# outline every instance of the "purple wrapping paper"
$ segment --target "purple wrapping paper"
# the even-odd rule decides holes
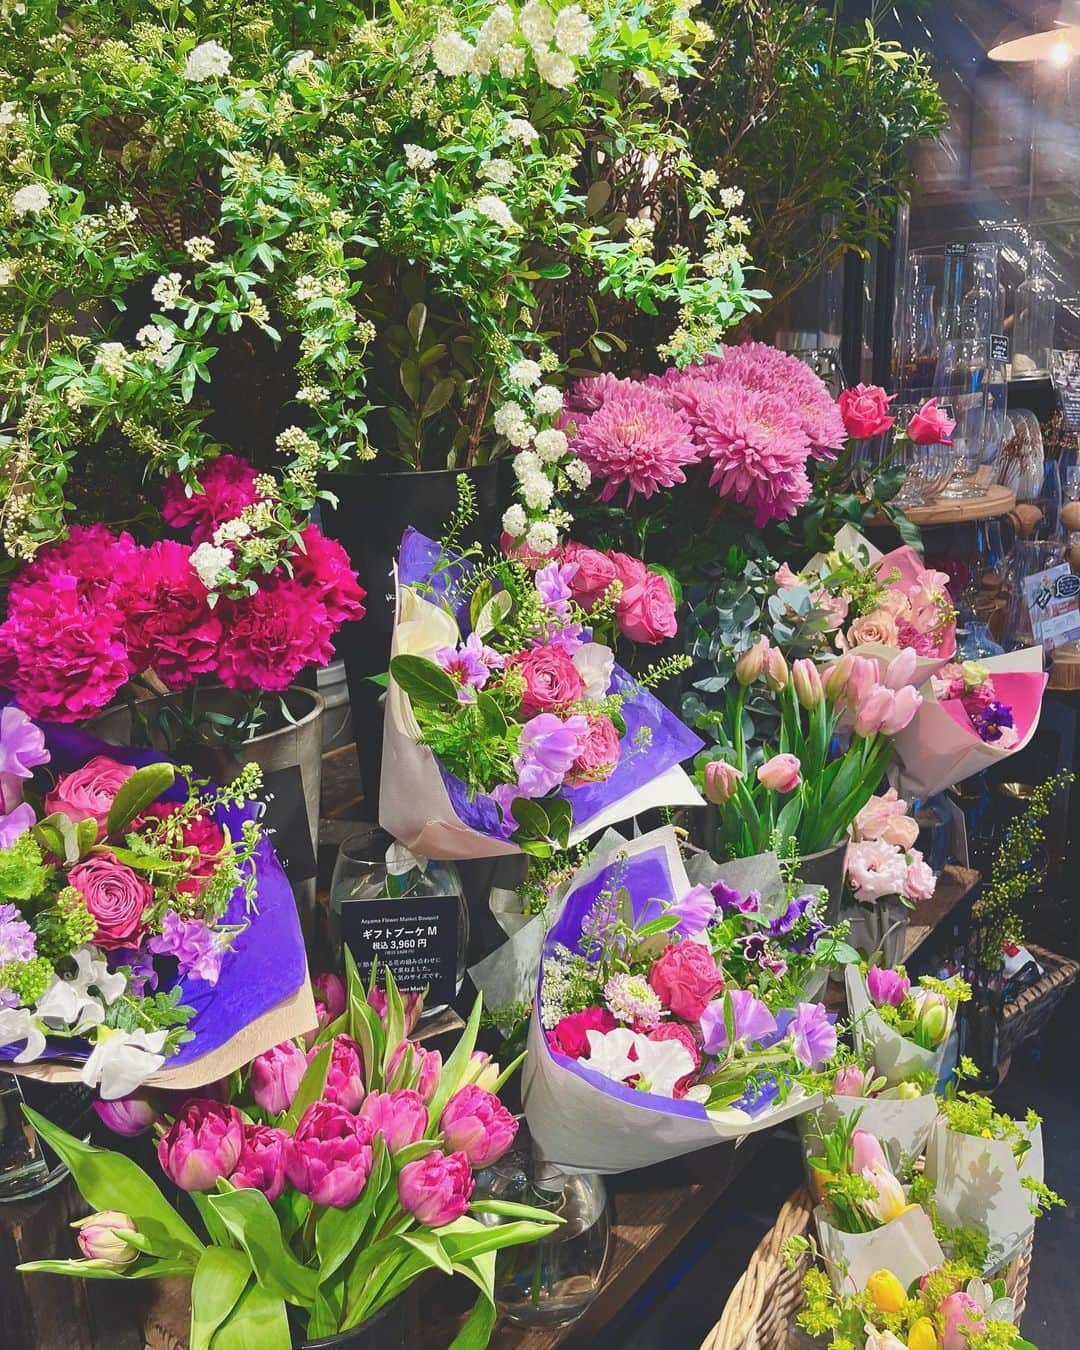
[[[624,700],[621,711],[627,730],[622,742],[634,751],[624,755],[607,781],[566,788],[555,794],[571,803],[575,828],[587,827],[589,820],[611,805],[697,754],[705,743],[646,689]],[[398,580],[401,585],[431,584],[437,596],[445,596],[449,579],[462,577],[467,564],[455,563],[432,577],[441,552],[438,543],[410,527],[403,535],[398,562]],[[502,820],[492,798],[480,793],[470,800],[468,785],[439,765],[439,770],[453,809],[462,823],[490,838],[509,839],[517,825],[512,817]],[[636,687],[633,678],[616,664],[608,692],[617,694]],[[453,606],[463,637],[469,633],[468,602],[462,598]],[[633,749],[634,736],[644,727],[653,734],[649,746],[643,750]]]
[[[260,840],[253,860],[256,874],[255,909],[247,917],[248,926],[224,956],[216,986],[193,977],[177,981],[183,991],[182,1002],[197,1011],[187,1027],[195,1036],[164,1064],[164,1070],[184,1065],[223,1046],[251,1022],[297,992],[307,980],[307,962],[297,911],[291,888],[267,838]],[[106,754],[119,761],[140,766],[157,761],[168,761],[168,757],[153,750],[114,746],[70,725],[42,724],[53,761],[46,767],[54,772],[68,772],[96,754]],[[257,802],[244,807],[219,807],[214,818],[235,835],[244,820],[257,817],[263,808]],[[47,1047],[41,1059],[86,1059],[87,1051],[79,1051],[80,1042],[68,1040]],[[246,917],[243,887],[235,892],[224,917],[225,923],[240,924]],[[179,780],[162,799],[185,800],[185,787]],[[22,1045],[0,1047],[0,1061],[11,1060],[22,1049]]]

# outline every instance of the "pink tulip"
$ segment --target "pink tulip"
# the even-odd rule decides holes
[[[986,1325],[982,1307],[965,1291],[957,1291],[947,1296],[939,1306],[943,1333],[942,1350],[968,1350],[971,1336],[985,1333]]]
[[[118,1272],[138,1257],[138,1251],[117,1235],[117,1231],[137,1232],[136,1224],[128,1214],[114,1210],[108,1210],[92,1214],[72,1224],[77,1231],[77,1241],[83,1256],[88,1260],[101,1263]]]
[[[789,680],[789,670],[782,652],[777,648],[771,648],[767,655],[764,671],[765,682],[772,692],[781,692],[786,688]]]
[[[147,1099],[137,1096],[130,1096],[109,1101],[95,1100],[92,1104],[95,1111],[104,1124],[114,1133],[127,1137],[137,1136],[147,1131],[156,1122],[161,1119],[160,1114]]]
[[[474,1083],[483,1088],[494,1091],[501,1071],[499,1066],[487,1052],[474,1050],[470,1056],[470,1060],[467,1070],[467,1081]]]
[[[762,674],[766,667],[770,650],[770,642],[765,636],[761,636],[756,642],[739,656],[735,663],[735,673],[737,681],[742,685],[747,686],[755,682]]]
[[[157,1149],[159,1162],[166,1175],[180,1188],[186,1191],[205,1191],[214,1189],[216,1179],[229,1177],[235,1169],[243,1147],[243,1120],[238,1110],[230,1105],[205,1099],[195,1099],[188,1102],[184,1110],[164,1136],[159,1140]]]
[[[896,695],[883,685],[874,685],[866,696],[855,708],[854,730],[856,735],[867,737],[873,736],[879,733],[885,720],[894,713]]]
[[[340,1106],[349,1111],[355,1112],[363,1101],[365,1093],[364,1072],[361,1047],[351,1038],[343,1034],[335,1037],[322,1100]],[[308,1058],[314,1058],[314,1050]]]
[[[429,1117],[425,1104],[417,1092],[410,1090],[401,1090],[388,1093],[372,1092],[367,1095],[359,1112],[360,1116],[369,1121],[374,1131],[381,1133],[390,1152],[395,1153],[421,1139],[427,1130]]]
[[[409,1055],[406,1071],[401,1081],[395,1085],[400,1088],[414,1088],[426,1105],[431,1102],[440,1080],[442,1065],[440,1052],[427,1050],[413,1042],[404,1039],[394,1050],[387,1065],[385,1077],[388,1085],[395,1079],[405,1057]]]
[[[706,765],[704,771],[704,793],[708,801],[716,805],[722,805],[729,801],[734,795],[739,781],[745,777],[744,773],[724,760],[714,760]]]
[[[757,771],[757,778],[766,787],[781,794],[793,791],[801,782],[801,765],[797,756],[785,752],[774,756],[759,767]]]
[[[294,1043],[290,1041],[275,1046],[256,1057],[251,1066],[250,1079],[252,1094],[257,1105],[269,1114],[276,1116],[288,1110],[291,1106],[307,1067],[308,1060],[303,1051]]]
[[[846,699],[846,690],[854,658],[852,654],[846,653],[827,668],[823,681],[826,697],[831,703],[838,703]]]
[[[917,654],[914,648],[908,647],[903,649],[888,663],[882,681],[890,689],[898,691],[904,687],[910,685],[917,665]]]
[[[849,708],[855,711],[861,706],[877,683],[878,667],[877,662],[869,658],[853,655],[844,692]]]
[[[899,1007],[907,997],[911,987],[909,978],[895,970],[874,966],[867,971],[867,985],[870,998],[875,1004]]]
[[[807,658],[799,658],[792,665],[792,680],[797,699],[804,709],[811,710],[819,706],[824,698],[824,691],[820,674],[815,663]]]
[[[854,1174],[861,1174],[864,1169],[878,1167],[887,1169],[888,1165],[884,1153],[878,1140],[873,1134],[866,1130],[856,1129],[852,1136],[853,1159],[851,1169]]]
[[[314,1103],[306,1110],[286,1148],[286,1172],[290,1183],[318,1205],[344,1208],[354,1203],[364,1188],[372,1163],[371,1140],[374,1132],[371,1123],[335,1105],[320,1101]]]
[[[905,685],[893,694],[893,705],[891,711],[882,721],[881,730],[884,735],[894,735],[906,728],[913,719],[922,703],[922,695],[913,686]]]
[[[440,1118],[439,1127],[448,1148],[464,1153],[472,1166],[479,1168],[488,1166],[509,1150],[519,1125],[494,1094],[475,1085],[466,1085],[451,1097]]]
[[[868,1214],[882,1224],[887,1224],[905,1212],[910,1206],[901,1183],[885,1164],[876,1164],[862,1169],[860,1175],[872,1185],[876,1193],[874,1198],[860,1202]]]
[[[345,1010],[347,999],[346,985],[338,975],[331,973],[324,973],[313,980],[313,989],[316,1001],[319,1006],[319,1025],[321,1026],[340,1017]]]
[[[423,1158],[407,1164],[401,1170],[398,1180],[398,1195],[403,1208],[428,1227],[442,1227],[465,1214],[475,1184],[468,1160],[462,1152],[447,1154],[435,1149]]]
[[[405,1020],[404,1034],[408,1036],[414,1028],[423,1010],[423,995],[419,993],[410,993],[403,997]],[[377,987],[368,994],[368,1003],[379,1015],[385,1026],[387,1007],[387,998],[385,990]]]
[[[866,1089],[873,1077],[872,1071],[865,1071],[855,1065],[848,1065],[836,1072],[831,1089],[832,1095],[860,1098],[866,1096]]]
[[[256,1189],[265,1194],[268,1200],[273,1201],[282,1194],[285,1184],[285,1162],[289,1136],[283,1129],[265,1125],[245,1125],[243,1148],[236,1168],[228,1180],[234,1187]]]

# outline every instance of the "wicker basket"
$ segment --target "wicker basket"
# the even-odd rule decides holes
[[[790,1271],[782,1253],[783,1246],[789,1237],[806,1235],[812,1222],[812,1202],[805,1189],[801,1188],[783,1204],[775,1225],[760,1242],[729,1298],[719,1321],[702,1343],[701,1350],[790,1350],[794,1344],[795,1316],[803,1309],[802,1280],[810,1257],[804,1255]],[[1031,1242],[1009,1268],[1005,1277],[1010,1296],[1014,1299],[1018,1326],[1025,1306],[1031,1259]]]
[[[1045,972],[1041,978],[1022,992],[1015,1001],[1004,1005],[999,1029],[998,1058],[1004,1060],[1011,1056],[1023,1041],[1041,1031],[1080,973],[1080,963],[1036,946],[1029,946],[1029,951]]]

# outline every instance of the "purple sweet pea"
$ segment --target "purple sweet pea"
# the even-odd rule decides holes
[[[737,912],[746,914],[758,912],[760,907],[760,894],[756,891],[751,891],[744,897],[736,890],[726,885],[723,880],[719,880],[711,887],[711,891],[718,908],[718,913]]]
[[[126,967],[130,970],[129,985],[139,998],[145,996],[147,988],[156,991],[158,983],[158,975],[154,967],[152,957],[149,952],[134,948],[118,948],[106,953],[109,971],[116,971]]]
[[[23,801],[23,782],[32,776],[33,768],[49,761],[50,755],[44,744],[44,735],[22,709],[10,704],[0,710],[0,847],[8,848],[37,822],[34,810]]]
[[[790,932],[816,902],[816,897],[811,894],[806,894],[791,901],[784,912],[769,923],[769,931],[771,935],[776,936],[784,935]]]
[[[167,911],[162,922],[162,934],[149,940],[147,947],[156,954],[176,956],[181,976],[192,975],[212,985],[218,981],[222,959],[227,948],[227,943],[222,934],[213,932],[201,919],[185,920],[172,911]]]
[[[475,700],[475,691],[485,686],[491,669],[503,666],[503,658],[496,652],[486,647],[475,633],[470,633],[462,648],[441,647],[436,650],[435,659],[459,686],[458,700],[468,704]]]
[[[545,607],[558,619],[567,619],[570,613],[569,602],[572,596],[572,591],[569,583],[578,570],[578,564],[574,563],[567,564],[551,563],[538,570],[535,575],[535,587]]]
[[[867,973],[867,987],[871,1000],[878,1005],[887,1005],[899,1007],[909,995],[911,985],[908,977],[895,970],[874,966]]]
[[[695,935],[703,932],[715,916],[717,905],[710,888],[703,885],[698,885],[693,887],[677,901],[672,904],[669,912],[678,916],[679,922],[674,931],[683,936]]]
[[[736,1042],[746,1044],[757,1042],[775,1032],[777,1023],[767,1006],[747,990],[730,990],[707,1006],[700,1019],[704,1051],[708,1054],[720,1054],[728,1044],[724,1020],[725,1001],[730,998]]]
[[[787,971],[787,964],[785,960],[770,949],[769,939],[766,933],[759,932],[747,935],[737,940],[737,944],[741,947],[744,958],[749,962],[754,962],[778,976],[782,976]]]
[[[808,1069],[820,1066],[835,1054],[837,1046],[837,1035],[834,1024],[823,1005],[799,1002],[790,1029],[793,1053]]]
[[[525,724],[520,734],[515,765],[518,775],[517,795],[533,798],[541,797],[561,785],[579,752],[582,741],[589,729],[588,719],[577,714],[564,720],[551,713],[540,713]]]

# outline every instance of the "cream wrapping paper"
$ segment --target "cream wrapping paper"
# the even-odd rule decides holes
[[[845,985],[852,1032],[856,1051],[868,1045],[873,1048],[873,1063],[879,1074],[885,1077],[890,1086],[895,1086],[917,1072],[926,1071],[939,1076],[955,1018],[955,1009],[950,1009],[948,1029],[937,1050],[928,1050],[902,1036],[885,1022],[870,998],[865,979],[857,967],[849,965],[845,971]]]
[[[892,1272],[905,1288],[944,1262],[945,1256],[934,1234],[929,1217],[921,1207],[913,1207],[880,1228],[869,1233],[848,1234],[830,1225],[824,1206],[817,1206],[814,1212],[819,1241],[834,1288],[840,1293],[851,1294],[863,1291],[871,1275],[882,1269]]]

